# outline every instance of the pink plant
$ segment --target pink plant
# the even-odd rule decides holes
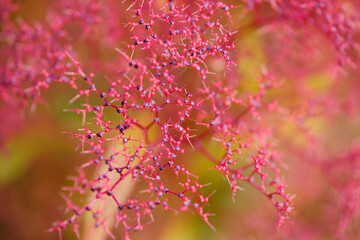
[[[20,5],[2,0],[0,9],[1,29],[1,72],[0,109],[5,123],[14,122],[12,115],[6,113],[9,106],[15,114],[44,103],[42,93],[54,84],[66,85],[74,96],[69,103],[76,106],[65,110],[82,116],[81,129],[67,133],[79,140],[78,151],[89,155],[88,161],[80,165],[77,176],[72,177],[73,185],[64,187],[67,219],[55,222],[49,231],[57,231],[61,239],[62,230],[69,225],[80,238],[79,228],[84,216],[93,216],[93,229],[81,234],[90,236],[96,228],[101,228],[114,240],[113,225],[120,228],[125,239],[130,239],[131,232],[140,230],[156,220],[153,213],[158,208],[175,212],[187,211],[197,214],[213,229],[207,203],[216,190],[197,176],[205,169],[195,167],[201,158],[209,159],[212,167],[230,186],[234,201],[236,192],[246,183],[260,192],[274,207],[278,215],[278,228],[288,220],[293,208],[293,195],[288,193],[283,170],[297,162],[297,158],[321,171],[340,194],[336,202],[344,215],[332,223],[335,227],[334,236],[344,236],[347,228],[359,216],[359,148],[346,146],[335,152],[327,152],[327,139],[310,127],[308,122],[319,118],[330,126],[341,116],[356,122],[359,100],[359,84],[355,77],[358,72],[359,5],[357,1],[306,0],[302,1],[180,1],[99,1],[65,0],[50,2],[45,18],[36,23],[12,19]],[[263,41],[262,60],[257,59],[242,40],[251,35],[251,41]],[[323,73],[328,76],[324,88],[312,87],[307,80],[314,74]],[[13,134],[18,127],[0,129],[2,136]],[[255,70],[242,69],[251,65],[248,61],[253,58],[257,61]],[[82,57],[76,46],[87,45]],[[282,128],[287,124],[293,126],[292,130]],[[291,237],[291,230],[282,233]],[[339,158],[339,153],[350,152]],[[303,236],[316,236],[307,232]]]

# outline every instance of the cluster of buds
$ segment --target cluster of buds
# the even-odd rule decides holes
[[[211,228],[215,229],[209,219],[210,213],[207,207],[210,197],[215,193],[205,194],[210,182],[202,182],[193,166],[199,153],[212,164],[212,169],[223,176],[230,186],[235,201],[235,194],[245,183],[255,188],[269,200],[278,213],[278,228],[282,225],[293,208],[292,196],[286,193],[281,171],[284,167],[274,131],[279,128],[274,123],[279,119],[300,117],[290,112],[299,106],[279,107],[279,99],[273,98],[273,93],[283,86],[283,82],[278,80],[277,75],[291,76],[296,70],[279,68],[276,64],[292,51],[288,48],[280,49],[285,52],[271,57],[275,61],[269,64],[275,71],[264,69],[256,75],[252,90],[244,88],[246,78],[240,78],[239,65],[247,60],[239,58],[242,47],[235,44],[248,30],[278,27],[296,29],[310,25],[329,40],[334,49],[337,70],[347,66],[358,67],[358,56],[352,51],[358,47],[353,39],[356,31],[355,17],[347,16],[347,11],[324,0],[314,1],[238,1],[237,5],[229,1],[143,1],[139,0],[119,2],[110,0],[104,7],[101,0],[85,5],[80,1],[59,1],[59,10],[55,8],[48,13],[49,23],[30,25],[24,21],[13,23],[10,18],[11,14],[18,7],[9,1],[3,0],[0,8],[2,53],[8,60],[2,61],[0,99],[14,109],[21,110],[31,104],[33,108],[43,101],[40,93],[48,88],[55,82],[70,86],[75,95],[69,102],[78,106],[66,111],[82,115],[81,130],[68,133],[79,140],[78,150],[89,155],[89,160],[79,167],[77,176],[73,177],[74,185],[65,187],[68,218],[55,223],[48,231],[58,231],[60,236],[63,228],[71,225],[78,236],[82,216],[91,213],[95,229],[101,227],[110,237],[115,238],[109,222],[115,220],[116,226],[120,225],[125,239],[129,239],[131,232],[140,230],[154,221],[153,210],[159,208],[176,212],[187,211],[198,214]],[[107,45],[111,45],[115,60],[111,63],[96,58],[104,52],[91,53],[95,56],[87,61],[77,57],[72,44],[87,42],[97,42],[97,46],[107,52]],[[305,117],[314,116],[322,102],[312,98],[307,102],[315,104]],[[83,32],[77,35],[71,26],[75,21]],[[81,195],[81,204],[75,204],[71,198],[76,195]],[[249,13],[255,19],[246,24]],[[135,188],[141,194],[132,194],[130,189]],[[274,51],[270,43],[265,51]],[[4,112],[5,108],[1,102],[0,111]],[[212,151],[214,145],[219,152]],[[268,10],[264,15],[262,7]]]

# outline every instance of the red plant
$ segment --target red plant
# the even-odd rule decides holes
[[[4,113],[9,105],[14,112],[44,102],[40,94],[54,83],[69,85],[74,96],[69,103],[82,103],[68,110],[82,116],[82,127],[77,133],[68,133],[78,139],[81,153],[89,154],[89,161],[79,167],[77,176],[73,177],[74,185],[65,187],[68,218],[55,223],[48,231],[60,231],[70,225],[78,236],[81,216],[91,212],[95,227],[102,227],[110,237],[115,238],[110,226],[111,218],[120,226],[126,239],[130,238],[131,231],[137,231],[154,221],[153,212],[156,207],[176,212],[185,211],[196,213],[211,227],[207,205],[213,193],[207,194],[205,188],[211,188],[199,178],[194,166],[199,154],[207,158],[230,185],[233,198],[244,182],[256,189],[270,201],[278,213],[278,228],[288,219],[293,207],[293,197],[287,193],[282,171],[291,161],[286,155],[304,156],[304,160],[323,170],[326,177],[335,182],[333,170],[346,175],[358,165],[358,150],[352,150],[344,160],[333,160],[338,163],[351,158],[351,165],[323,162],[328,156],[320,151],[315,158],[308,155],[318,149],[326,149],[320,135],[315,135],[305,122],[319,117],[331,123],[341,114],[350,119],[359,114],[355,106],[359,103],[358,83],[353,76],[359,66],[358,45],[358,16],[355,9],[359,4],[355,1],[274,1],[195,1],[95,1],[85,4],[80,0],[51,2],[45,22],[30,24],[25,21],[15,21],[11,18],[18,6],[3,0],[0,8],[1,28],[1,101],[0,111]],[[358,214],[358,196],[352,192],[359,189],[358,174],[343,182],[336,183],[336,188],[345,199],[340,204],[344,211],[344,218],[340,220],[335,234],[342,237],[346,228]],[[250,78],[240,66],[247,66],[247,59],[253,58],[239,42],[254,32],[264,43],[264,66]],[[323,91],[309,87],[307,80],[311,74],[320,72],[331,74]],[[281,135],[282,124],[294,124],[297,133],[306,140],[297,146],[289,134]],[[76,56],[76,44],[88,44],[87,57]],[[135,182],[139,187],[139,193],[129,195]],[[4,121],[14,121],[7,113]],[[4,136],[11,129],[0,129]],[[73,200],[81,195],[81,201]]]

